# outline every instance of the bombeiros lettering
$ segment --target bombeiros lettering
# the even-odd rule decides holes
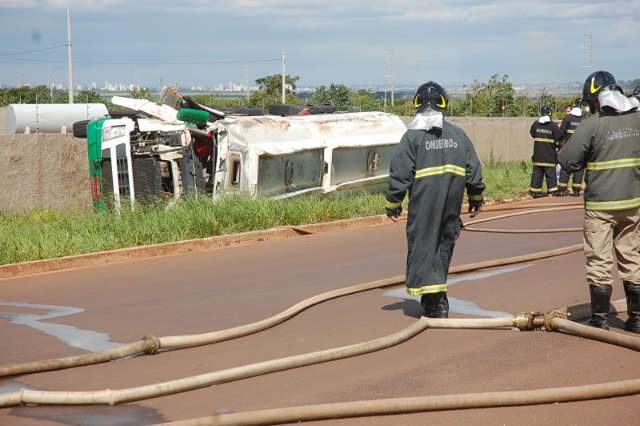
[[[425,150],[440,149],[458,149],[458,142],[450,138],[448,139],[437,139],[425,141]]]

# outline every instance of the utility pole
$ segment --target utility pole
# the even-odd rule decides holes
[[[387,80],[385,76],[384,91],[384,106],[383,111],[386,112],[387,108]]]
[[[282,91],[282,103],[285,104],[286,102],[286,81],[285,77],[286,73],[286,53],[284,49],[282,52],[282,75],[281,79]]]
[[[394,57],[394,51],[393,49],[389,49],[389,75],[390,91],[390,95],[391,105],[393,108],[394,104],[394,77],[393,73]]]
[[[54,93],[53,71],[53,66],[51,65],[50,64],[49,75],[49,79],[50,99],[50,103],[53,103]]]
[[[68,65],[68,104],[74,104],[73,85],[73,78],[72,55],[72,47],[71,28],[71,24],[70,9],[68,8],[66,9],[67,19],[67,43]]]
[[[249,104],[250,96],[250,66],[248,63],[246,66],[246,97],[247,105]]]

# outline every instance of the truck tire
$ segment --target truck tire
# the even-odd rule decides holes
[[[81,120],[83,121],[78,121],[73,123],[73,136],[77,138],[87,138],[87,126],[90,120]]]

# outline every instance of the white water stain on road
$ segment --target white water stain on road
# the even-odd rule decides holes
[[[482,309],[479,305],[472,301],[449,297],[450,312],[483,317],[497,318],[498,317],[511,316],[512,313]],[[463,282],[472,281],[476,281],[517,271],[533,266],[533,262],[523,264],[515,265],[494,269],[489,271],[454,275],[448,279],[447,284],[449,287]],[[386,292],[383,294],[386,296],[408,300],[413,300],[420,304],[420,296],[411,296],[406,293],[406,288],[404,287],[397,287]]]
[[[10,323],[27,326],[40,331],[46,334],[56,338],[69,346],[82,349],[93,352],[98,352],[109,349],[119,345],[118,343],[111,341],[108,334],[89,330],[84,330],[73,326],[47,322],[43,322],[46,320],[81,313],[84,309],[72,307],[0,301],[0,317],[8,319]],[[42,310],[47,312],[41,315],[31,313],[5,312],[2,311],[2,306]]]

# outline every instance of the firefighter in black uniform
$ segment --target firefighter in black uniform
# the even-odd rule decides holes
[[[543,196],[543,180],[546,175],[547,192],[553,195],[557,190],[557,180],[555,167],[557,163],[557,144],[560,140],[560,133],[558,128],[554,122],[550,118],[551,112],[551,108],[547,106],[543,106],[541,110],[542,114],[540,118],[533,123],[530,129],[530,134],[534,141],[534,152],[532,157],[533,167],[530,190],[531,195],[535,198],[539,198]]]
[[[581,105],[582,101],[581,99],[577,99],[573,108],[565,117],[562,122],[560,128],[560,137],[561,141],[559,145],[558,150],[562,148],[569,140],[576,130],[576,129],[583,119]],[[571,174],[563,168],[561,168],[558,186],[559,188],[555,195],[564,196],[568,195],[568,185]],[[573,174],[572,187],[573,192],[572,193],[573,196],[580,196],[583,181],[584,169],[581,169]]]
[[[484,186],[480,162],[472,144],[463,130],[445,121],[443,115],[448,103],[448,97],[444,89],[436,83],[428,82],[419,87],[414,98],[414,105],[417,109],[417,114],[396,149],[391,160],[388,186],[386,196],[388,202],[387,215],[396,220],[402,211],[401,203],[408,192],[410,201],[406,231],[408,244],[406,279],[407,290],[410,295],[420,295],[425,317],[448,318],[447,277],[455,242],[461,230],[460,212],[466,187],[469,203],[469,213],[477,213],[483,203]]]

